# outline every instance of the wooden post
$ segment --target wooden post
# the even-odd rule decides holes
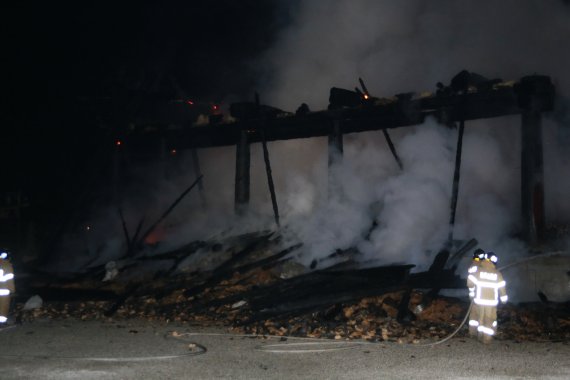
[[[545,225],[543,167],[542,129],[541,122],[541,112],[532,106],[523,110],[521,120],[521,199],[523,223],[523,232],[530,244],[535,244],[540,241],[543,235]]]
[[[235,184],[235,201],[234,206],[236,214],[242,215],[246,212],[250,196],[250,146],[246,130],[241,131],[240,139],[236,146],[236,161]]]
[[[342,161],[343,151],[343,135],[341,129],[341,124],[340,120],[336,119],[332,121],[332,128],[331,132],[328,137],[328,191],[329,199],[334,192],[333,189],[338,186],[338,180],[339,180],[332,170],[333,166],[338,164]]]
[[[456,150],[456,156],[454,174],[452,188],[452,194],[450,210],[451,211],[450,215],[449,230],[447,249],[451,250],[453,243],[453,236],[455,221],[459,188],[460,177],[461,167],[462,149],[462,145],[464,130],[464,122],[462,119],[459,124],[458,135]]]
[[[202,175],[199,158],[198,153],[196,148],[193,148],[190,150],[193,167],[194,175],[196,177],[201,177]],[[206,201],[204,193],[204,187],[203,182],[201,179],[198,183],[198,187],[200,199],[201,201],[202,207],[206,207]]]
[[[274,184],[272,176],[272,173],[267,145],[265,129],[265,125],[263,123],[261,128],[262,144],[266,171],[272,204],[274,215],[275,221],[277,226],[280,227],[279,214],[278,206],[275,191]]]
[[[551,110],[553,106],[555,93],[550,78],[546,76],[533,75],[522,78],[515,88],[518,98],[518,103],[522,113],[521,120],[521,204],[522,210],[523,232],[529,244],[534,245],[540,242],[544,236],[545,224],[543,158],[541,112]]]
[[[403,171],[403,164],[397,153],[394,145],[387,130],[384,128],[382,131],[385,137],[387,143],[391,152],[395,159],[401,171],[402,169]]]

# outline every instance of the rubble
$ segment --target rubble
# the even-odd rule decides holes
[[[462,323],[469,307],[468,300],[434,295],[430,302],[426,303],[429,287],[414,286],[430,284],[429,272],[409,273],[410,266],[373,267],[364,269],[352,268],[350,261],[341,262],[338,267],[310,270],[283,279],[279,271],[301,245],[293,246],[283,249],[279,238],[268,232],[240,237],[230,245],[216,251],[227,259],[211,270],[201,273],[192,272],[186,268],[179,268],[167,277],[154,274],[154,280],[143,285],[130,283],[121,284],[114,281],[74,283],[59,288],[61,292],[72,291],[84,296],[77,298],[70,294],[68,299],[42,296],[44,300],[42,307],[27,311],[23,304],[17,304],[15,311],[16,319],[23,323],[46,318],[53,319],[72,318],[83,320],[119,321],[134,318],[167,323],[172,322],[194,325],[227,327],[229,332],[266,335],[310,337],[347,340],[386,341],[410,344],[438,341],[452,334]],[[547,302],[543,303],[501,306],[498,311],[499,328],[497,339],[517,342],[528,341],[570,341],[570,305]],[[423,310],[412,318],[401,320],[398,315],[407,296],[407,309],[413,310],[423,303]],[[189,255],[204,247],[211,246],[211,242],[201,242],[185,253]],[[467,336],[467,327],[463,326],[456,336],[461,340]]]

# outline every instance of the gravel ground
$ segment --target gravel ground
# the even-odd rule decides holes
[[[379,379],[570,379],[570,342],[549,343],[497,341],[485,346],[471,339],[455,338],[436,346],[389,343],[359,344],[352,342],[267,339],[228,335],[223,328],[208,328],[171,324],[154,324],[139,320],[106,322],[69,320],[38,320],[1,331],[0,379],[9,379]]]

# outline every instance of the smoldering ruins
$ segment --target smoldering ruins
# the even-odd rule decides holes
[[[568,14],[567,5],[523,5],[514,19],[506,18],[510,8],[502,3],[489,15],[471,3],[463,23],[456,5],[375,5],[332,1],[327,7],[312,2],[296,7],[296,23],[282,33],[277,45],[258,60],[273,74],[246,98],[204,104],[181,96],[159,106],[135,101],[133,117],[112,127],[95,162],[105,162],[98,178],[86,187],[81,212],[70,213],[51,242],[49,259],[20,286],[17,314],[21,321],[45,317],[113,320],[127,318],[223,325],[233,330],[265,334],[414,342],[427,338],[444,338],[460,326],[469,306],[464,274],[476,247],[498,253],[513,302],[499,311],[499,339],[567,340],[569,288],[568,236],[570,216],[568,169],[570,162],[567,101],[568,75],[563,68],[569,57],[558,36],[570,32],[560,13]],[[315,49],[323,35],[335,35],[335,48]],[[25,307],[25,301],[37,294],[44,302],[40,308]],[[526,27],[532,23],[541,23],[540,32]],[[494,36],[519,43],[508,46]]]

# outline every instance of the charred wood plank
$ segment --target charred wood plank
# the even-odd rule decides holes
[[[248,131],[245,129],[240,131],[240,137],[238,141],[236,141],[236,159],[235,182],[234,207],[236,215],[243,215],[246,211],[249,203],[250,195],[250,139]]]
[[[265,164],[268,183],[274,214],[275,221],[277,226],[280,227],[279,215],[279,211],[276,197],[274,184],[272,174],[272,172],[267,145],[265,126],[263,124],[262,129],[262,141],[264,160]]]
[[[422,124],[428,116],[438,116],[444,109],[447,114],[449,122],[472,120],[510,115],[521,114],[517,92],[510,85],[502,85],[488,90],[458,95],[454,94],[407,100],[404,105],[399,102],[384,104],[373,104],[349,108],[272,118],[267,120],[267,128],[272,130],[268,141],[328,136],[330,132],[330,120],[338,116],[342,122],[342,134],[401,127]],[[261,142],[258,120],[245,120],[236,123],[205,126],[167,131],[168,139],[167,144],[180,149],[189,148],[237,145],[241,138],[242,131],[248,130],[248,143]],[[545,76],[544,90],[537,93],[541,112],[553,110],[554,101],[554,88],[549,78]],[[156,132],[129,135],[130,143],[140,149],[148,149],[148,146],[156,144]]]
[[[185,290],[184,292],[184,296],[188,297],[197,295],[207,288],[214,286],[223,280],[232,276],[235,271],[235,265],[249,255],[262,244],[266,243],[274,233],[272,232],[252,241],[243,249],[213,271],[211,276],[203,283]]]
[[[126,223],[121,207],[118,207],[118,211],[122,226],[125,237],[125,239],[127,246],[127,251],[130,252],[131,250],[131,241],[129,235],[128,229]]]
[[[385,138],[389,148],[397,163],[401,171],[402,169],[403,171],[403,164],[399,156],[398,155],[392,140],[387,130],[386,129],[382,129]]]
[[[470,239],[469,241],[459,248],[456,252],[452,254],[448,261],[448,266],[453,266],[469,251],[474,248],[478,243],[479,242],[475,239]],[[452,268],[455,269],[455,267]]]
[[[317,271],[289,279],[253,292],[248,295],[244,294],[244,298],[248,299],[252,309],[257,310],[278,308],[282,304],[294,305],[302,300],[315,299],[337,295],[348,296],[351,292],[357,297],[362,297],[363,292],[370,292],[375,293],[380,290],[405,284],[408,278],[411,265],[383,267],[340,271]]]
[[[454,174],[452,188],[452,195],[450,209],[449,234],[448,239],[448,243],[447,247],[450,248],[453,241],[453,233],[454,229],[459,189],[462,153],[463,137],[464,132],[465,124],[462,119],[459,124],[456,151],[456,156]]]
[[[281,251],[276,254],[249,264],[246,264],[235,269],[235,272],[241,273],[245,273],[256,268],[266,269],[272,264],[276,262],[290,253],[298,249],[302,246],[302,243],[298,243]]]
[[[161,216],[152,226],[148,228],[139,241],[139,243],[142,243],[156,228],[172,211],[181,201],[202,179],[203,175],[200,175],[188,188],[184,190],[181,194],[169,207]]]
[[[251,318],[244,322],[246,324],[254,323],[270,317],[306,313],[317,311],[334,305],[352,302],[367,297],[377,296],[392,292],[403,290],[403,285],[394,285],[385,287],[362,288],[356,291],[347,291],[326,295],[320,295],[281,303],[270,308],[265,309],[253,314]]]

